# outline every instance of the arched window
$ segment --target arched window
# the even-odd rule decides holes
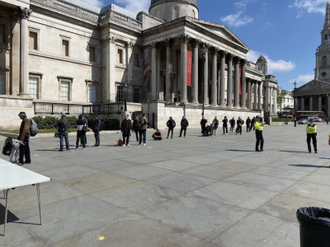
[[[155,16],[158,18],[160,18],[160,10],[158,8],[155,13]]]
[[[328,57],[324,56],[322,58],[322,67],[326,67],[327,65],[327,58]]]
[[[329,39],[328,38],[328,35],[326,33],[325,35],[325,40]]]
[[[173,20],[177,19],[178,17],[179,19],[179,7],[177,6],[176,5],[173,9]]]
[[[192,10],[192,17],[195,18],[196,18],[195,12],[196,11]]]

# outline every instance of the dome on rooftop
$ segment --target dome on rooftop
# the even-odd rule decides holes
[[[257,61],[257,63],[267,63],[267,59],[261,54]]]
[[[197,4],[197,0],[151,0],[150,10],[153,6],[154,6],[161,3],[171,2],[175,2],[180,3],[190,4],[198,8]]]

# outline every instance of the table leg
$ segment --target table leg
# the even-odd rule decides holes
[[[4,191],[6,200],[5,210],[5,214],[4,229],[4,237],[6,233],[6,228],[8,213],[8,195],[9,189],[8,189]]]
[[[36,184],[37,193],[38,201],[39,211],[40,221],[40,225],[42,225],[42,221],[41,210],[40,195],[40,184]]]

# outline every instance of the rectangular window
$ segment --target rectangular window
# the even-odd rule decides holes
[[[89,102],[94,103],[96,102],[96,86],[94,85],[88,85],[88,98]]]
[[[134,88],[133,91],[133,102],[136,103],[140,103],[140,92],[139,88]]]
[[[5,95],[6,93],[6,88],[5,77],[5,73],[0,73],[0,95]]]
[[[69,56],[69,41],[65,40],[62,40],[62,55],[65,56]]]
[[[0,24],[0,44],[5,44],[5,25],[4,24]]]
[[[135,53],[134,56],[134,66],[138,68],[140,67],[139,60],[139,54]]]
[[[39,93],[39,79],[35,77],[29,77],[29,92],[32,98],[37,99],[39,98],[38,91]]]
[[[69,101],[70,99],[69,94],[70,96],[70,82],[68,81],[61,81],[61,96],[60,100],[63,101]]]
[[[124,99],[123,90],[123,86],[117,86],[117,102],[122,102]]]
[[[117,62],[118,63],[123,64],[123,50],[119,49],[118,48]]]
[[[95,47],[90,46],[89,48],[90,58],[90,62],[95,62]]]
[[[37,47],[38,44],[37,43],[37,35],[39,35],[35,32],[31,32],[30,30],[29,46],[29,49],[31,50],[35,50],[39,49]]]

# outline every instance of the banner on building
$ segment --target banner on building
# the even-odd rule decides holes
[[[187,50],[187,86],[191,86],[192,76],[192,51]]]
[[[144,64],[143,71],[144,78],[143,87],[143,91],[145,92],[149,92],[150,87],[151,67],[151,51],[150,46],[147,46],[143,48],[143,66]]]
[[[242,70],[243,69],[239,68],[239,95],[243,94],[242,93],[241,81],[242,75]]]

